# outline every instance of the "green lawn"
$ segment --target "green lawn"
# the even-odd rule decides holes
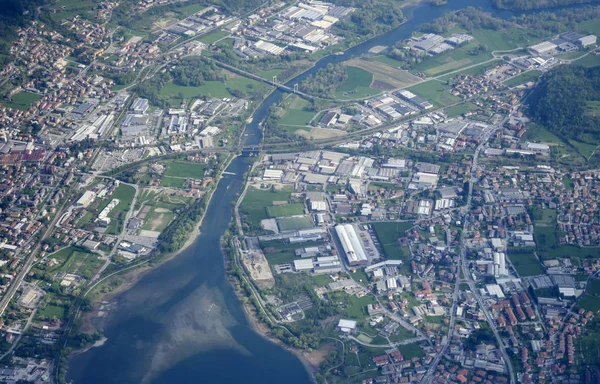
[[[542,74],[542,72],[538,70],[533,70],[521,74],[517,76],[505,81],[504,84],[509,87],[511,87],[529,82],[530,81],[537,81],[538,77]]]
[[[599,66],[600,64],[600,55],[590,54],[580,59],[573,62],[574,64],[586,67],[590,67]]]
[[[424,355],[424,350],[420,347],[418,343],[413,343],[411,344],[403,345],[399,345],[398,348],[399,350],[402,354],[405,360],[409,360],[415,357],[420,357]]]
[[[376,302],[371,295],[367,295],[359,298],[353,295],[349,297],[350,304],[344,311],[346,316],[352,319],[358,319],[362,320],[368,315],[367,310],[368,304],[376,304]]]
[[[407,246],[399,246],[397,243],[397,239],[405,236],[406,231],[415,225],[412,223],[381,222],[379,223],[372,223],[371,226],[374,231],[386,257],[394,260],[410,258],[410,252]]]
[[[282,264],[289,263],[293,262],[293,260],[298,259],[293,251],[276,251],[278,252],[266,253],[265,256],[269,264],[272,265]]]
[[[534,225],[534,237],[537,245],[542,245],[548,248],[554,248],[557,244],[557,240],[556,231],[554,226],[546,226]],[[549,221],[549,217],[545,217],[548,219]]]
[[[121,184],[114,191],[110,197],[112,199],[119,199],[119,204],[110,212],[109,216],[111,216],[121,212],[125,212],[129,211],[132,201],[135,195],[135,190],[132,186]]]
[[[28,110],[31,105],[35,102],[41,99],[42,96],[33,93],[25,92],[20,92],[13,95],[10,102],[4,102],[3,104],[7,107],[24,111]]]
[[[313,282],[314,285],[318,287],[322,287],[334,281],[326,274],[322,274],[320,275],[313,275],[311,278]]]
[[[275,206],[271,206],[266,208],[268,216],[271,218],[279,217],[300,215],[304,214],[304,205],[300,203],[293,204],[281,205]]]
[[[580,142],[575,140],[569,140],[569,142],[577,151],[578,152],[587,159],[588,158],[593,154],[597,147],[597,145],[596,144],[592,144]]]
[[[163,187],[178,188],[183,188],[185,184],[186,179],[182,178],[167,177],[163,177],[161,180],[159,185]]]
[[[424,82],[408,88],[408,90],[429,101],[438,107],[442,107],[462,101],[459,97],[451,95],[449,91],[452,87],[440,81],[433,80]]]
[[[279,229],[281,231],[309,229],[314,227],[312,217],[307,215],[308,216],[296,217],[292,217],[282,218],[277,220]]]
[[[589,294],[585,294],[579,301],[577,304],[577,307],[585,309],[585,310],[589,310],[595,313],[599,311],[600,309],[600,297],[594,296]]]
[[[521,277],[522,276],[533,276],[538,275],[546,273],[545,272],[542,266],[538,261],[533,253],[510,253],[507,255]]]

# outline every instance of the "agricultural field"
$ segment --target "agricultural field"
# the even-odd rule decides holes
[[[297,230],[313,228],[314,226],[312,217],[307,215],[308,216],[294,217],[290,217],[278,219],[278,226],[280,231]]]
[[[397,65],[391,67],[388,63],[377,60],[353,59],[346,62],[349,66],[353,66],[362,69],[371,73],[373,82],[369,84],[371,89],[386,90],[405,87],[421,81],[419,77],[415,76],[409,72],[397,68]],[[388,58],[394,62],[395,60]]]
[[[244,221],[251,225],[252,229],[260,229],[260,221],[268,218],[266,207],[272,206],[274,201],[289,201],[291,197],[291,192],[285,189],[280,191],[274,190],[261,190],[250,186],[239,208],[240,213],[243,217]]]
[[[380,91],[370,87],[373,81],[373,74],[361,68],[353,66],[346,66],[345,70],[348,76],[346,80],[336,89],[336,97],[343,98],[356,98],[370,96],[380,93]]]
[[[586,67],[591,67],[600,66],[600,55],[592,54],[590,54],[586,56],[579,59],[574,62],[574,64]]]
[[[533,276],[542,274],[546,273],[542,266],[533,253],[517,253],[509,252],[507,256],[510,260],[521,277],[522,276]]]
[[[590,279],[586,288],[585,294],[582,296],[581,300],[577,303],[577,307],[583,308],[590,311],[597,312],[600,308],[600,280],[596,279]]]
[[[58,264],[48,270],[48,271],[54,275],[62,272],[81,276],[87,279],[91,279],[104,263],[97,254],[91,253],[81,248],[71,246],[62,249],[48,256],[48,259],[55,259]]]
[[[300,203],[290,204],[282,205],[270,206],[266,208],[267,212],[267,215],[271,218],[279,217],[300,215],[304,214],[304,205]]]
[[[554,226],[549,226],[535,225],[534,230],[534,237],[537,244],[542,244],[546,248],[553,248],[558,245],[557,240],[556,231]]]
[[[528,71],[521,74],[505,81],[504,85],[511,87],[523,84],[532,81],[536,82],[538,78],[542,73],[542,72],[538,70],[531,70],[533,71]]]
[[[408,90],[429,101],[437,107],[442,107],[457,103],[461,101],[459,97],[451,95],[449,91],[451,87],[442,82],[434,80],[424,82],[408,88]]]
[[[385,55],[380,55],[372,58],[372,60],[382,63],[395,68],[398,68],[404,63],[398,60],[397,60]]]
[[[50,12],[49,16],[53,21],[59,22],[65,19],[74,17],[75,16],[79,16],[85,19],[90,19],[93,15],[94,2],[90,0],[60,0],[53,4],[52,8],[56,12]]]
[[[393,260],[410,258],[410,252],[407,247],[397,245],[397,239],[405,236],[405,232],[415,225],[411,223],[381,222],[371,224],[372,229],[373,229],[386,257]]]
[[[27,92],[20,92],[13,95],[10,102],[2,102],[5,106],[10,108],[24,111],[28,110],[31,105],[35,102],[41,99],[41,96],[33,93]]]

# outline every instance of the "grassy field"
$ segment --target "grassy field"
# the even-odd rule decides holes
[[[161,89],[160,94],[163,96],[176,98],[180,104],[182,99],[189,99],[205,97],[228,98],[232,96],[227,89],[225,83],[218,81],[206,81],[203,85],[198,87],[177,85],[171,82],[168,83]]]
[[[306,126],[313,118],[316,114],[316,112],[304,110],[310,105],[308,101],[296,96],[291,96],[282,101],[282,107],[286,110],[279,120],[278,124],[287,128],[297,126]]]
[[[569,140],[569,144],[571,144],[577,151],[579,153],[584,157],[587,159],[588,158],[594,153],[598,145],[585,143],[574,140]]]
[[[429,101],[438,107],[442,107],[462,101],[460,98],[452,95],[448,92],[451,88],[450,86],[435,80],[431,80],[408,88],[408,90]]]
[[[291,217],[278,219],[278,226],[280,231],[295,230],[308,229],[314,227],[313,222],[311,216],[304,216],[300,217]]]
[[[410,252],[407,247],[397,245],[397,239],[405,236],[405,232],[413,226],[413,223],[407,223],[381,222],[371,224],[372,229],[373,229],[386,257],[389,259],[405,259],[410,258]]]
[[[506,86],[511,87],[523,84],[528,82],[533,81],[535,82],[542,73],[541,71],[537,70],[533,70],[521,74],[517,76],[507,80],[504,83]]]
[[[347,97],[357,98],[377,94],[381,91],[369,87],[373,81],[373,74],[365,69],[353,66],[346,66],[345,68],[348,78],[336,89],[336,97],[342,98]]]
[[[397,68],[397,66],[391,66],[387,63],[375,60],[359,59],[352,59],[346,62],[349,66],[357,67],[369,72],[373,75],[374,82],[370,85],[371,88],[377,90],[384,89],[376,82],[380,82],[388,88],[399,88],[408,86],[420,81],[421,79],[406,71]]]
[[[42,308],[37,312],[37,316],[44,317],[46,317],[50,319],[54,318],[61,319],[65,317],[66,313],[66,308],[61,306],[47,305],[46,306]]]
[[[54,13],[49,13],[50,18],[55,21],[61,21],[65,19],[74,17],[75,16],[79,16],[83,18],[89,18],[93,15],[94,2],[90,0],[59,0],[51,7],[57,11]]]
[[[10,108],[24,111],[28,110],[31,105],[35,102],[41,99],[41,96],[37,94],[26,92],[19,92],[12,96],[11,101],[2,103],[6,106]]]
[[[522,138],[524,140],[537,141],[545,143],[560,145],[565,145],[561,138],[560,138],[542,126],[535,124],[530,124],[527,131]]]
[[[542,266],[538,261],[533,253],[509,253],[508,256],[510,260],[516,269],[520,276],[533,276],[538,275],[546,273],[545,272]]]
[[[448,108],[444,111],[450,118],[463,115],[464,114],[479,109],[479,107],[470,102],[466,102]]]
[[[90,253],[79,248],[72,247],[68,247],[48,256],[51,259],[55,259],[59,263],[48,271],[52,273],[57,273],[61,272],[73,274],[81,276],[89,280],[97,272],[104,262],[98,258],[98,255]]]
[[[398,345],[398,349],[402,354],[405,360],[409,360],[415,357],[420,357],[424,355],[424,350],[420,347],[418,343],[414,343],[412,344],[402,345]]]
[[[576,31],[586,34],[589,34],[600,35],[600,19],[595,19],[587,21],[577,23],[576,27]]]
[[[586,67],[590,67],[599,66],[600,64],[600,55],[598,55],[590,54],[580,59],[573,62],[574,64]]]
[[[400,61],[384,55],[380,55],[380,56],[373,57],[373,61],[374,60],[392,67],[396,68],[400,67],[403,63]]]
[[[165,164],[166,170],[159,186],[175,188],[183,188],[184,185],[187,178],[201,180],[204,176],[206,168],[204,165],[196,163],[181,161],[173,161]]]
[[[190,178],[197,179],[202,179],[205,173],[206,167],[205,165],[191,162],[179,161],[174,161],[166,164],[166,170],[164,175],[168,177]]]
[[[537,244],[543,244],[544,247],[551,248],[555,247],[557,244],[556,231],[554,226],[545,226],[535,225],[534,230],[534,237]]]
[[[274,206],[270,206],[266,208],[267,212],[267,215],[271,218],[289,216],[300,215],[304,214],[304,205],[300,203],[294,204],[280,205]]]
[[[162,232],[175,217],[175,214],[167,209],[158,207],[152,207],[149,213],[144,220],[144,223],[141,228],[147,230]]]
[[[249,222],[252,226],[257,228],[260,227],[260,221],[268,218],[265,207],[272,206],[274,201],[289,201],[291,194],[289,191],[283,191],[261,190],[251,187],[250,186],[240,206],[240,212],[244,217],[245,221]]]
[[[211,44],[229,35],[229,33],[224,31],[218,30],[209,33],[200,37],[199,38],[200,41],[206,44]]]
[[[599,311],[600,309],[600,297],[591,295],[589,294],[584,294],[577,304],[577,306],[575,307],[582,308],[588,310],[589,310],[595,313]]]

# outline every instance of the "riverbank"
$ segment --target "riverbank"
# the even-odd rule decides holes
[[[205,211],[182,247],[177,251],[166,254],[158,254],[152,259],[123,273],[116,272],[114,275],[110,275],[100,280],[85,293],[84,297],[91,293],[96,289],[100,289],[102,284],[118,282],[120,283],[108,292],[99,294],[92,299],[92,310],[86,312],[81,315],[81,322],[80,333],[91,334],[98,332],[102,332],[104,315],[103,310],[104,305],[112,301],[120,294],[126,291],[132,287],[142,278],[144,274],[173,259],[188,249],[196,240],[201,234],[200,229],[205,218],[207,209],[211,202],[220,180],[224,171],[236,157],[234,153],[230,154],[221,168],[206,203]],[[83,353],[91,347],[87,347],[81,350],[75,350],[72,354]]]

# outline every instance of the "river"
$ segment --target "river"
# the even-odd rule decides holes
[[[201,233],[192,245],[176,257],[147,273],[131,288],[115,297],[116,308],[108,313],[103,330],[107,340],[103,345],[73,357],[69,362],[66,380],[81,384],[136,383],[283,383],[290,384],[311,382],[310,375],[297,357],[254,332],[249,325],[240,303],[226,277],[219,240],[229,224],[236,196],[243,186],[243,175],[250,167],[251,159],[245,155],[234,159],[227,169],[228,173],[220,180],[201,227]],[[291,86],[330,63],[338,63],[367,52],[372,46],[389,45],[406,38],[423,23],[427,23],[448,12],[473,5],[492,12],[497,16],[505,16],[510,13],[491,11],[488,0],[449,0],[448,4],[440,7],[421,6],[405,9],[409,21],[394,30],[348,50],[343,55],[329,56],[322,59],[309,71],[288,82]],[[282,93],[276,90],[259,106],[247,127],[243,141],[243,145],[257,145],[263,140],[259,124],[266,116],[270,106],[280,101]]]

